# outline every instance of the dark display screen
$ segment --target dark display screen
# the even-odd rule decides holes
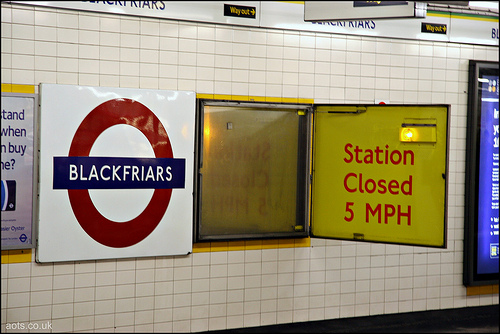
[[[466,286],[498,284],[499,280],[499,122],[499,79],[498,62],[488,62],[470,61],[469,68],[469,90],[467,132],[466,174],[465,191],[464,260],[464,282]]]
[[[479,153],[478,209],[477,263],[477,273],[482,274],[499,273],[499,254],[498,250],[499,244],[499,139],[499,101],[498,84],[499,76],[487,75],[480,75],[479,81],[480,93],[480,107],[481,111]]]

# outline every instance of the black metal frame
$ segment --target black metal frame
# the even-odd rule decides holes
[[[481,97],[478,90],[478,79],[480,75],[485,73],[498,75],[499,62],[476,61],[470,60],[469,65],[468,104],[467,125],[466,159],[465,182],[464,234],[463,283],[466,286],[473,286],[499,284],[499,274],[477,274],[478,238],[478,194],[479,165],[480,125],[481,111],[480,107],[481,101]]]

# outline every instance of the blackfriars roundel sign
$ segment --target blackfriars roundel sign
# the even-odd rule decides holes
[[[88,157],[92,147],[99,135],[107,129],[115,125],[123,124],[135,127],[145,135],[152,147],[156,158],[173,158],[173,153],[170,141],[165,128],[155,114],[144,105],[131,99],[119,98],[104,102],[92,110],[84,119],[75,133],[70,148],[69,157]],[[144,210],[137,217],[125,222],[115,222],[104,217],[95,207],[90,196],[88,189],[67,189],[72,209],[78,222],[88,235],[96,241],[106,246],[118,248],[131,246],[138,243],[147,237],[157,226],[164,215],[169,204],[173,189],[156,188],[150,201]],[[102,177],[104,168],[102,168],[100,176]]]

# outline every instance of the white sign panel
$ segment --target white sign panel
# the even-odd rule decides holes
[[[38,241],[36,256],[37,262],[46,262],[189,254],[192,250],[194,141],[195,121],[195,104],[196,96],[194,92],[75,86],[65,85],[41,84],[40,89],[41,110],[40,123],[40,191]]]
[[[485,45],[498,45],[498,17],[488,18],[470,15],[462,15],[460,19],[452,19],[456,14],[441,12],[427,12],[426,18],[402,19],[366,19],[342,20],[327,22],[310,22],[304,21],[304,5],[294,2],[286,2],[264,1],[261,5],[261,27],[303,31],[310,31],[326,33],[382,37],[450,42],[462,42]],[[422,24],[428,24],[446,27],[446,32],[422,32]],[[462,26],[467,26],[467,34],[463,32]],[[456,28],[458,33],[453,32]]]
[[[339,8],[341,3],[349,3],[350,8],[362,13],[351,20],[344,16],[333,21],[331,17],[326,21],[309,21],[305,14],[305,6],[311,6],[312,2],[286,1],[232,1],[228,3],[219,1],[57,1],[12,1],[12,3],[105,13],[190,21],[292,30],[354,35],[465,43],[480,45],[498,45],[498,16],[492,17],[436,11],[425,11],[426,3],[418,2],[403,2],[407,8],[422,13],[411,19],[397,19],[392,11],[400,1],[357,1],[356,9],[353,2],[331,1],[319,1],[318,6],[326,6],[327,2],[331,8]],[[437,26],[440,30],[422,32],[422,24]],[[375,15],[375,10],[380,11],[383,18]],[[320,9],[318,13],[327,12]],[[387,19],[389,12],[391,17]]]
[[[157,18],[187,20],[191,21],[216,23],[251,26],[258,26],[259,22],[258,16],[260,15],[260,1],[232,1],[228,3],[223,1],[13,1],[13,2],[31,5],[52,7],[76,10],[99,12]],[[241,6],[249,9],[255,15],[246,15],[239,10]],[[233,15],[228,15],[225,10],[228,6],[233,7]]]
[[[34,128],[35,110],[37,102],[36,96],[32,94],[14,94],[2,93],[1,102],[2,106],[1,147],[1,249],[20,249],[32,247],[32,226],[33,204]]]
[[[452,17],[451,24],[452,29],[450,31],[450,41],[454,42],[472,44],[476,44],[478,40],[483,41],[487,41],[487,44],[494,45],[499,45],[499,22],[498,17],[494,17],[482,20],[475,20],[457,16],[458,17]]]

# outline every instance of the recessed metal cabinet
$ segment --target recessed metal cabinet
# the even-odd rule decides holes
[[[446,248],[446,211],[448,120],[448,106],[372,105],[368,106],[340,105],[314,105],[312,160],[311,226],[310,234],[314,237],[413,245]]]
[[[310,105],[280,104],[261,102],[237,102],[233,101],[201,100],[199,104],[197,179],[197,220],[195,230],[195,241],[219,241],[288,238],[303,238],[308,236],[309,217],[307,207],[309,178],[308,153],[310,133]]]

